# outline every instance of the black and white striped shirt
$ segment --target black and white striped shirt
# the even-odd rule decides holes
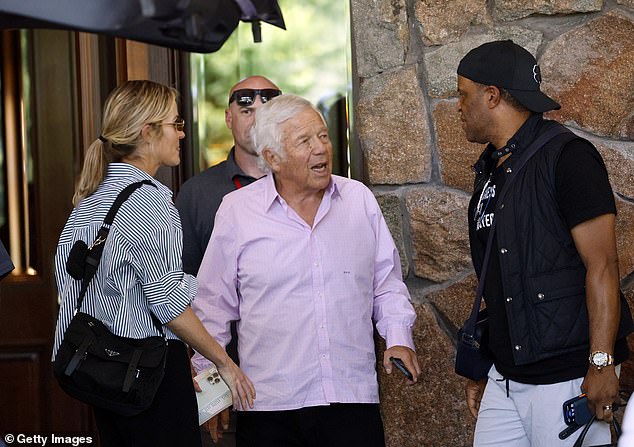
[[[73,316],[80,290],[81,281],[73,279],[66,271],[65,264],[74,241],[81,239],[90,245],[117,195],[129,184],[143,180],[151,180],[158,188],[146,184],[135,191],[122,205],[113,221],[98,269],[86,292],[81,311],[89,314],[100,320],[116,335],[132,338],[143,338],[159,334],[151,319],[150,310],[164,324],[181,314],[196,294],[197,284],[195,277],[182,272],[182,231],[179,215],[171,200],[172,194],[171,190],[141,170],[127,163],[110,163],[104,180],[95,193],[82,200],[72,212],[61,234],[55,258],[56,278],[61,304],[56,330],[53,359],[63,338],[64,333]],[[165,327],[167,338],[178,338]]]

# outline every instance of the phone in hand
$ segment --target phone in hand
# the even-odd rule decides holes
[[[396,368],[402,372],[408,380],[413,381],[413,377],[409,370],[406,368],[403,362],[400,358],[392,357],[390,357],[390,360]]]
[[[563,403],[563,414],[565,423],[570,426],[574,425],[579,426],[585,425],[593,417],[588,406],[587,398],[585,394],[580,395],[568,400]]]

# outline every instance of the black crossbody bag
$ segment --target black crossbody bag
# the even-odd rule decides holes
[[[487,309],[480,310],[484,289],[484,285],[489,262],[497,218],[494,219],[490,229],[481,271],[480,278],[472,310],[469,318],[458,331],[456,347],[455,372],[461,376],[477,381],[485,378],[493,363],[493,359],[488,347],[488,316]],[[507,179],[498,198],[498,203],[501,203],[513,180],[524,165],[540,149],[555,137],[569,131],[562,126],[556,126],[540,136],[527,148],[514,168],[514,175]]]
[[[138,339],[126,338],[112,334],[102,322],[80,310],[88,286],[97,270],[110,227],[119,208],[133,192],[144,184],[155,186],[149,179],[128,185],[117,197],[90,247],[83,241],[78,241],[73,245],[66,264],[67,271],[75,279],[82,281],[80,293],[74,315],[65,333],[54,362],[54,374],[62,389],[72,397],[96,407],[111,411],[123,416],[133,416],[147,409],[151,404],[163,378],[167,354],[167,340],[161,324],[155,316],[151,314],[153,323],[162,335]]]

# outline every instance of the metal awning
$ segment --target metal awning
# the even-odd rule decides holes
[[[285,29],[284,21],[277,0],[0,0],[0,28],[44,28],[67,29],[109,35],[187,51],[205,53],[217,51],[236,28],[240,20],[252,23],[254,39],[260,41],[260,20]]]

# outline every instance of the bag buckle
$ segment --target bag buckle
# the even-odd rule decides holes
[[[82,361],[86,359],[87,355],[88,348],[92,343],[91,337],[85,337],[80,346],[76,349],[74,354],[67,366],[64,372],[65,376],[71,376],[76,369],[78,368]]]
[[[106,241],[106,238],[101,236],[98,236],[88,248],[90,250],[91,250],[95,247],[102,244]]]
[[[480,342],[472,335],[464,333],[462,333],[461,336],[461,342],[466,345],[470,347],[475,349],[479,349],[480,347]]]

